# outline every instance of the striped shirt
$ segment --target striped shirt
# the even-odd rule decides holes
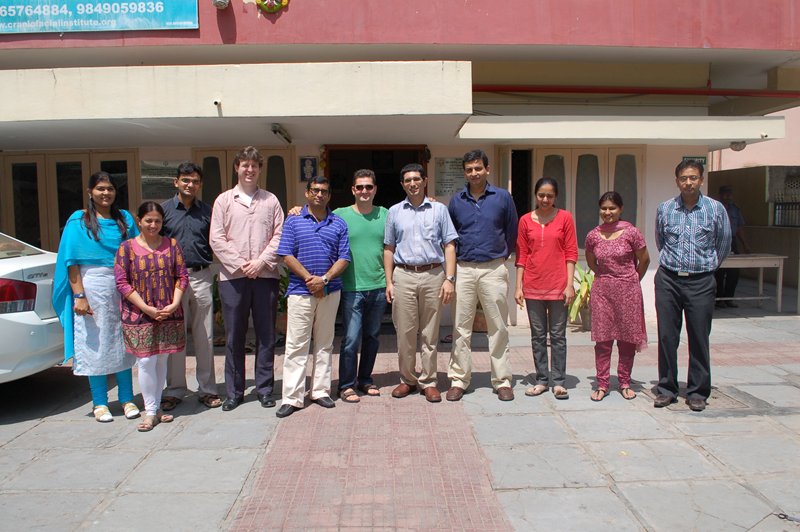
[[[686,208],[680,195],[660,204],[657,210],[656,221],[656,243],[660,253],[659,262],[661,266],[673,272],[695,274],[715,271],[730,252],[732,236],[728,216],[724,207],[720,202],[701,194],[696,205],[690,211]]]
[[[312,276],[323,276],[338,259],[351,261],[347,226],[343,219],[328,210],[326,217],[318,222],[305,205],[298,216],[291,216],[286,219],[277,252],[278,256],[294,256]],[[310,295],[304,280],[290,272],[287,295]],[[341,277],[329,280],[328,293],[341,290],[342,285]]]

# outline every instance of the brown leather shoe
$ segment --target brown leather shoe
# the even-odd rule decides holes
[[[686,403],[692,411],[698,412],[703,411],[706,407],[706,401],[701,398],[695,398],[693,399],[686,399]]]
[[[504,401],[510,401],[514,400],[514,394],[512,388],[508,386],[504,386],[496,389],[495,393],[497,393],[499,400]]]
[[[441,402],[441,395],[437,388],[433,386],[422,389],[424,390],[420,393],[424,394],[428,402],[436,403]]]
[[[396,387],[391,393],[392,397],[397,398],[404,398],[417,389],[417,386],[412,386],[405,383],[402,383]]]
[[[670,395],[664,394],[660,394],[655,397],[654,403],[654,408],[663,408],[678,401],[676,398]]]
[[[446,397],[447,401],[459,401],[462,397],[465,390],[462,388],[453,386],[446,392]]]

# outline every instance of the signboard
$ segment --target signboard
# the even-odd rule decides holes
[[[704,166],[708,165],[707,164],[707,156],[683,156],[682,159],[684,161],[694,161],[698,162]]]
[[[126,31],[143,30],[198,29],[198,0],[119,1],[61,0],[2,0],[0,7],[0,34],[20,33]]]
[[[463,162],[461,157],[455,158],[435,158],[435,174],[436,178],[435,195],[438,197],[451,195],[458,188],[463,187],[464,183],[464,177]]]

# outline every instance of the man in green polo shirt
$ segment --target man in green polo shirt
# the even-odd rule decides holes
[[[341,343],[339,363],[339,393],[343,402],[356,403],[360,401],[357,389],[368,396],[380,396],[380,390],[373,383],[372,374],[379,346],[379,331],[386,306],[385,291],[386,284],[383,263],[384,228],[388,209],[373,204],[377,190],[376,177],[372,170],[362,169],[354,173],[352,192],[356,200],[353,205],[336,209],[334,213],[343,218],[348,227],[352,262],[342,275],[343,287],[341,299],[344,334]],[[361,353],[360,362],[358,355],[360,347]]]

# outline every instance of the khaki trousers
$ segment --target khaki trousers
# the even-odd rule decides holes
[[[192,341],[196,365],[196,376],[199,394],[217,395],[217,389],[214,362],[213,337],[213,269],[209,267],[189,274],[189,284],[182,298],[185,326],[191,326]],[[169,355],[167,369],[166,388],[162,395],[181,398],[187,393],[186,366],[186,350]]]
[[[508,314],[507,292],[508,284],[508,273],[503,258],[487,262],[458,262],[457,270],[455,312],[453,334],[453,344],[448,372],[452,386],[467,389],[471,380],[471,350],[472,328],[478,302],[480,302],[487,323],[491,369],[491,383],[494,389],[511,385],[512,373],[508,359],[509,355],[509,338],[506,322]]]
[[[314,351],[312,355],[311,374],[312,386],[310,395],[312,400],[330,396],[332,351],[336,314],[342,292],[336,291],[322,298],[318,298],[310,295],[288,295],[287,331],[283,371],[282,402],[302,409],[306,392],[306,376],[309,364],[309,344],[313,338]]]
[[[392,304],[392,315],[397,335],[400,381],[410,386],[435,387],[437,378],[437,349],[441,303],[439,295],[445,275],[441,267],[423,272],[416,272],[396,267],[393,274],[394,292],[394,300]],[[418,333],[420,342],[421,373],[416,375],[416,358]]]

